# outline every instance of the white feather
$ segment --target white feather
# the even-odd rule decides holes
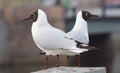
[[[32,27],[32,34],[34,41],[39,48],[45,52],[46,52],[47,55],[58,55],[56,54],[61,55],[59,54],[66,55],[75,55],[85,51],[86,51],[88,50],[77,48],[76,46],[76,42],[73,41],[75,40],[72,40],[65,38],[66,33],[61,30],[58,29],[53,27],[48,23],[46,14],[41,10],[39,8],[38,13],[38,17],[37,21],[33,22]]]
[[[89,43],[88,30],[87,23],[82,17],[82,11],[79,11],[79,13],[77,15],[75,24],[72,30],[67,33],[66,35],[68,38],[72,38],[72,39],[82,43],[84,44],[88,44]]]

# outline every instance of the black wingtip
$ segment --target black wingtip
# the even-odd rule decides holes
[[[40,52],[39,55],[45,55],[47,53],[43,52]]]
[[[89,45],[88,50],[99,50],[101,48],[90,46]]]
[[[88,45],[84,46],[81,44],[79,44],[75,45],[79,48],[91,50],[98,50],[101,49],[96,47],[90,46]]]

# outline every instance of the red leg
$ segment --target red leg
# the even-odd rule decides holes
[[[59,67],[59,55],[57,55],[57,60],[56,67]]]
[[[80,53],[78,56],[78,68],[80,65]]]
[[[46,60],[45,69],[49,68],[48,67],[48,56],[46,54]]]
[[[69,66],[69,56],[67,54],[67,66]]]

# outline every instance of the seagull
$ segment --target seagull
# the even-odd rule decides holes
[[[47,19],[47,16],[43,10],[39,9],[34,12],[28,17],[22,20],[22,21],[31,20],[33,23],[31,29],[33,39],[36,45],[45,53],[42,53],[46,55],[46,62],[45,67],[47,70],[48,66],[48,55],[56,55],[57,57],[57,62],[56,66],[59,66],[59,55],[65,55],[69,56],[78,55],[83,52],[88,51],[88,49],[84,49],[77,47],[77,42],[68,38],[66,38],[66,34],[65,32],[50,25]]]
[[[79,11],[77,15],[75,24],[72,30],[68,32],[67,33],[67,37],[73,39],[74,41],[75,39],[77,43],[86,44],[90,43],[89,42],[88,29],[87,24],[87,20],[94,17],[99,17],[97,15],[93,15],[87,11]]]
[[[90,50],[99,49],[88,45],[89,43],[88,29],[87,24],[87,20],[89,20],[91,18],[100,17],[98,15],[94,15],[87,11],[79,11],[76,18],[76,21],[72,30],[66,33],[66,38],[73,40],[75,40],[76,44],[77,42],[77,47],[84,48],[86,48]],[[79,62],[80,54],[78,57],[78,64]]]

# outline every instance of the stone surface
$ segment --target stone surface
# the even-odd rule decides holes
[[[60,66],[62,67],[57,67],[51,68],[44,70],[37,71],[35,72],[30,72],[33,73],[106,73],[106,68],[104,67],[66,67]]]

